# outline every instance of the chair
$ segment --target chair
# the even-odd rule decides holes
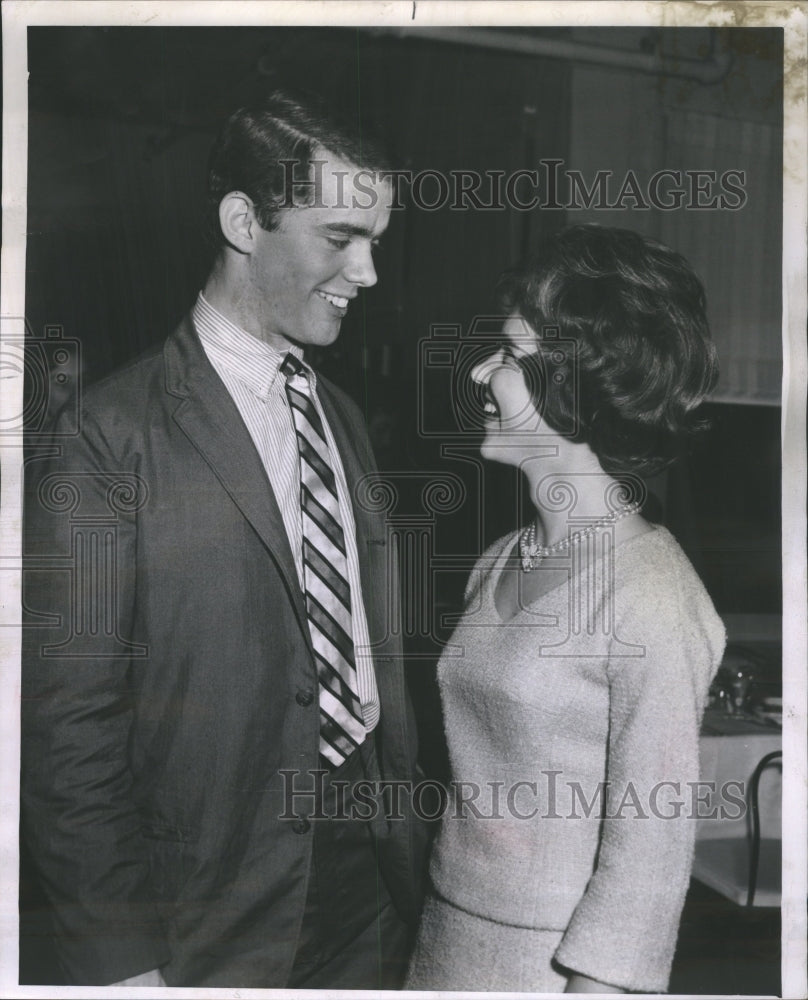
[[[779,905],[781,890],[781,840],[767,839],[761,844],[758,796],[760,779],[763,772],[773,761],[782,759],[782,750],[775,750],[765,755],[757,765],[751,779],[748,800],[751,812],[751,838],[749,854],[749,862],[746,906],[753,906],[756,894],[759,876],[767,894],[772,891],[772,887],[776,885],[777,903],[760,905]],[[763,856],[761,860],[761,847],[765,845]]]
[[[759,806],[759,787],[762,774],[774,761],[782,758],[782,750],[775,750],[764,755],[755,767],[747,789],[746,801],[750,823],[747,837],[705,839],[697,842],[692,876],[741,906],[750,907],[779,907],[781,894],[781,838],[761,838]]]

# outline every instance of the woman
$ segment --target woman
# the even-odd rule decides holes
[[[425,909],[406,988],[562,992],[663,991],[666,987],[692,859],[700,719],[710,680],[719,664],[724,646],[724,628],[694,570],[669,532],[642,519],[642,476],[658,471],[674,457],[683,436],[697,426],[694,411],[716,380],[716,362],[705,316],[704,290],[682,257],[659,244],[623,230],[581,225],[561,233],[537,256],[501,279],[502,303],[508,315],[500,348],[471,372],[485,394],[484,458],[516,465],[526,477],[535,509],[528,525],[496,542],[478,561],[467,587],[465,613],[442,658],[438,671],[453,781],[429,870],[434,888]]]

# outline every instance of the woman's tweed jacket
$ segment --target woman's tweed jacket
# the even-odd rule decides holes
[[[441,660],[439,677],[453,778],[455,797],[444,817],[430,866],[437,894],[463,910],[505,925],[565,932],[555,958],[565,967],[626,989],[654,992],[666,987],[692,861],[699,728],[709,683],[721,660],[725,630],[692,566],[667,530],[657,527],[622,544],[592,572],[571,569],[569,580],[504,623],[497,612],[493,597],[503,564],[516,540],[513,534],[494,544],[477,563],[468,586],[466,611]]]

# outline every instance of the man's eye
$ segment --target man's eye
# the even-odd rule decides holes
[[[326,237],[329,244],[336,249],[342,250],[346,248],[349,244],[350,240],[345,238],[335,237]]]

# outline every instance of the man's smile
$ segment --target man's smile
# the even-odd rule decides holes
[[[349,298],[332,294],[319,289],[318,288],[317,294],[332,305],[341,310],[347,310],[349,302]]]

